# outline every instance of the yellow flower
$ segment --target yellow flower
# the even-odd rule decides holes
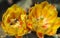
[[[39,37],[39,34],[38,33],[50,35],[49,34],[47,31],[48,31],[52,28],[51,27],[56,29],[53,31],[55,31],[54,34],[56,33],[57,28],[58,27],[60,26],[55,27],[57,26],[54,25],[56,19],[57,19],[57,15],[58,13],[55,6],[48,3],[48,2],[45,1],[39,4],[35,4],[35,7],[34,5],[31,9],[30,7],[29,13],[28,20],[32,22],[32,24],[31,28],[35,31],[36,31],[36,32]],[[52,27],[53,25],[55,26],[53,27]],[[30,28],[29,25],[28,27]],[[45,32],[46,32],[46,33],[45,34]]]
[[[60,26],[60,17],[57,17],[57,18],[51,27],[51,28],[48,29],[45,33],[48,35],[52,35],[52,36],[56,34],[57,30]]]
[[[38,36],[39,37],[43,37],[44,34],[51,35],[55,35],[57,30],[60,26],[60,17],[57,17],[58,12],[57,11],[55,6],[48,3],[48,2],[45,1],[39,4],[35,4],[35,6],[31,7],[29,10],[29,15],[27,16],[25,11],[20,7],[16,5],[11,6],[13,7],[8,8],[6,12],[3,14],[2,21],[2,27],[6,33],[10,34],[8,35],[13,35],[22,36],[28,33],[30,32],[28,31],[35,31]]]
[[[3,14],[2,21],[2,27],[6,33],[7,32],[9,35],[13,35],[22,36],[28,32],[28,30],[26,24],[26,12],[20,7],[15,4],[13,6],[9,7],[5,13]]]

